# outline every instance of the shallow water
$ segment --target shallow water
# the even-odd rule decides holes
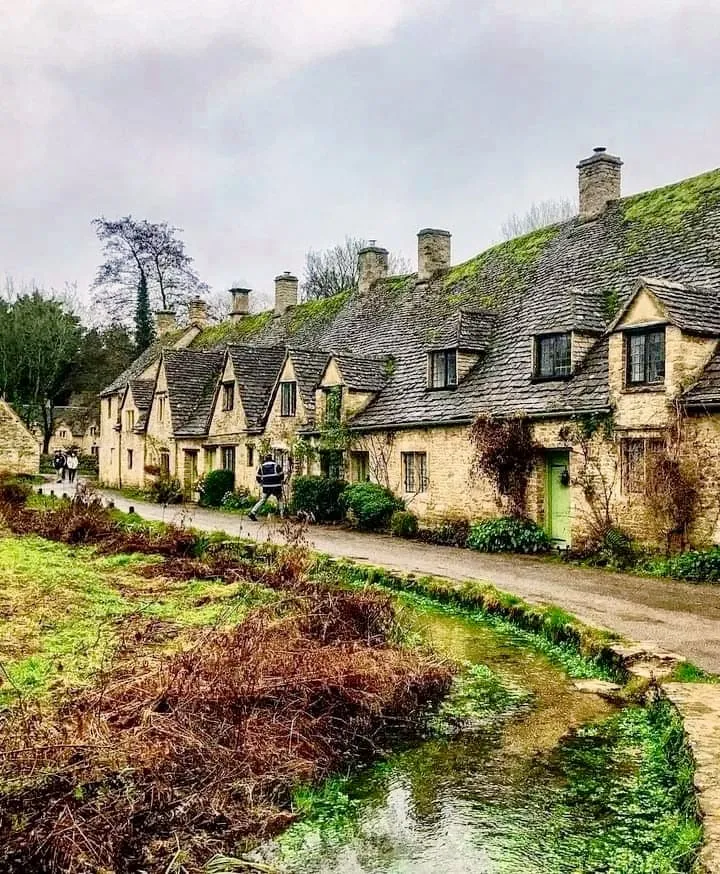
[[[337,781],[320,799],[315,798],[310,815],[289,829],[275,844],[263,848],[262,856],[281,870],[305,874],[465,874],[572,874],[583,869],[574,835],[584,828],[602,835],[601,814],[589,808],[569,807],[562,800],[566,782],[564,774],[577,748],[588,741],[567,736],[576,727],[611,715],[616,709],[598,696],[577,692],[565,675],[544,656],[527,647],[510,631],[498,631],[480,622],[439,611],[405,607],[405,624],[410,624],[436,649],[455,659],[487,665],[508,684],[531,692],[530,704],[493,717],[479,729],[449,738],[433,738],[401,752],[345,781]]]

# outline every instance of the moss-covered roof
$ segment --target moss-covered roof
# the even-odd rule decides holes
[[[276,317],[271,311],[204,329],[190,346],[197,349],[222,348],[229,342],[330,352],[356,356],[393,356],[395,364],[391,375],[373,403],[354,420],[360,427],[471,420],[480,411],[503,413],[521,411],[542,416],[570,408],[579,411],[603,408],[608,404],[607,372],[602,339],[575,379],[539,383],[532,381],[532,336],[551,330],[569,330],[599,335],[643,275],[686,283],[716,295],[720,287],[720,169],[697,177],[612,203],[597,220],[583,222],[576,218],[491,247],[474,258],[438,273],[429,283],[417,283],[415,275],[382,279],[365,295],[342,293],[326,300],[303,303]],[[487,313],[493,327],[485,334],[491,339],[480,361],[454,391],[428,391],[426,387],[426,351],[456,323],[460,310]]]

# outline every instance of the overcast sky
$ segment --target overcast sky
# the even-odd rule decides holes
[[[656,187],[720,165],[720,2],[713,0],[200,0],[2,0],[0,68],[0,273],[58,288],[72,281],[86,294],[101,254],[90,223],[93,217],[131,215],[179,225],[201,276],[216,292],[238,281],[267,293],[278,271],[302,272],[305,251],[340,242],[346,234],[373,239],[416,262],[416,230],[431,225],[453,232],[453,262],[465,260],[498,238],[500,222],[539,199],[575,195],[577,162],[599,144],[624,158],[623,193]]]

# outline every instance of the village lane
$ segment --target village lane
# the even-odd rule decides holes
[[[720,586],[687,584],[679,582],[645,578],[578,567],[544,559],[484,554],[465,549],[429,545],[383,535],[358,533],[343,529],[314,526],[307,529],[307,539],[312,547],[321,552],[402,572],[440,576],[456,580],[483,580],[534,603],[558,605],[589,624],[613,630],[634,641],[654,644],[682,655],[706,670],[720,673]],[[282,528],[277,522],[264,520],[254,523],[243,516],[197,507],[170,507],[125,498],[116,492],[102,491],[103,495],[124,512],[131,506],[143,517],[152,520],[182,523],[207,531],[224,531],[231,535],[276,542],[282,541]],[[68,487],[49,483],[42,489],[60,494]]]

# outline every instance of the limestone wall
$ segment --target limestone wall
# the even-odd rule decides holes
[[[41,447],[32,433],[27,429],[19,418],[5,401],[0,400],[0,471],[15,473],[37,474],[39,470],[40,452]]]

